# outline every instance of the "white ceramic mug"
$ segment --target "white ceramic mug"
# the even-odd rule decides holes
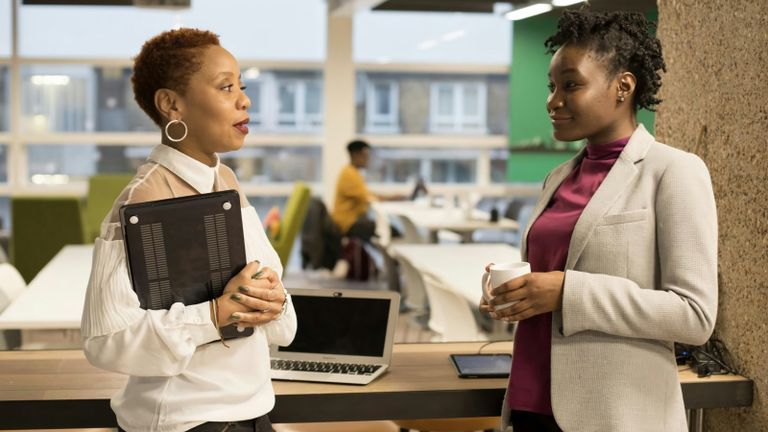
[[[482,279],[482,286],[483,298],[489,303],[493,297],[491,291],[495,288],[510,280],[531,272],[529,262],[514,262],[512,263],[506,263],[494,264],[490,266],[490,272],[484,272]],[[516,301],[504,304],[495,307],[497,310],[506,308],[516,303]]]

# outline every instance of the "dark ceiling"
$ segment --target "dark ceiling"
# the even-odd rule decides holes
[[[374,10],[405,11],[426,11],[449,12],[463,12],[492,13],[494,4],[501,0],[386,0],[374,8]],[[656,0],[590,0],[591,10],[625,10],[648,11],[656,8]],[[506,3],[511,3],[515,6],[524,5],[531,2],[530,0],[507,0]],[[557,9],[552,12],[557,14]],[[580,5],[576,5],[572,7],[580,7]]]

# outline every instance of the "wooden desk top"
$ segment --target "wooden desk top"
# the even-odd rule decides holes
[[[478,342],[432,344],[395,344],[391,369],[379,379],[366,386],[274,381],[277,398],[276,406],[270,416],[275,423],[287,422],[472,417],[498,416],[507,379],[461,379],[457,377],[448,357],[449,353],[475,353],[483,344]],[[104,427],[116,424],[109,407],[109,398],[127,381],[125,376],[95,368],[87,362],[82,351],[64,350],[60,351],[34,351],[0,352],[0,428]],[[701,379],[689,370],[682,370],[680,375],[686,406],[690,408],[749,406],[752,402],[752,381],[740,376],[722,375]],[[482,352],[511,352],[511,342],[487,345]],[[44,420],[39,412],[47,412]]]

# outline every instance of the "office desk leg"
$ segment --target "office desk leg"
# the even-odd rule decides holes
[[[703,416],[704,412],[703,409],[688,409],[687,412],[689,431],[692,432],[703,432]]]

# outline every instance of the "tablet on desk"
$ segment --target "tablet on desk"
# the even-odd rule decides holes
[[[504,378],[509,376],[512,358],[510,354],[451,354],[450,358],[460,378]]]

